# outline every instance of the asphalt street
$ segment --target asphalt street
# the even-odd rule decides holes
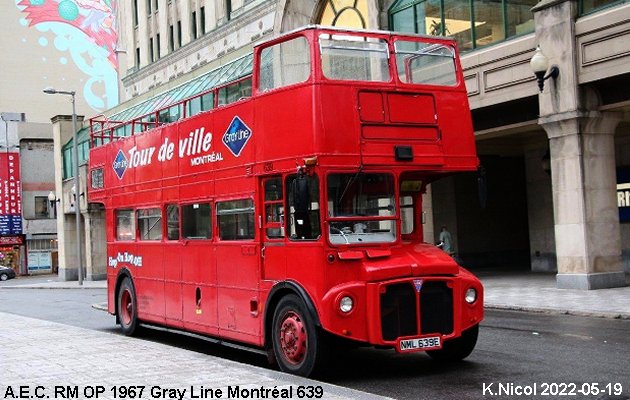
[[[539,398],[630,399],[630,345],[630,321],[560,315],[551,315],[504,311],[488,311],[481,327],[477,348],[465,362],[449,365],[437,365],[424,354],[400,355],[388,350],[357,349],[338,352],[336,361],[320,379],[333,384],[400,399],[434,399]],[[116,331],[114,316],[91,308],[91,304],[105,301],[105,292],[101,289],[67,290],[33,289],[0,290],[0,311],[81,327],[109,332]],[[142,335],[143,339],[268,368],[265,358],[255,354],[214,345],[184,336],[149,330]],[[498,396],[497,392],[501,384],[503,388],[536,387],[537,396]],[[561,396],[558,392],[563,390],[568,393],[575,389],[594,388],[593,384],[610,389],[596,395]],[[620,385],[624,389],[615,396]],[[546,388],[548,395],[541,395]]]

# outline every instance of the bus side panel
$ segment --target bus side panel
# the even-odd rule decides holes
[[[262,318],[258,310],[259,297],[258,292],[260,276],[259,267],[259,244],[253,241],[226,241],[216,243],[217,276],[218,286],[218,297],[217,301],[219,305],[218,314],[220,334],[221,336],[258,345],[262,344],[261,331],[261,322]]]
[[[183,323],[182,314],[182,268],[184,264],[182,256],[187,253],[183,243],[178,241],[171,242],[167,242],[164,246],[165,251],[164,256],[164,289],[165,315],[167,324],[177,327],[182,327]]]
[[[151,243],[138,243],[136,247],[137,251],[134,255],[132,271],[134,278],[134,283],[136,291],[138,307],[138,317],[142,320],[146,321],[164,323],[165,319],[164,286],[164,272],[163,257],[164,250],[161,242]]]
[[[183,251],[180,255],[182,270],[182,301],[184,325],[191,329],[214,335],[218,335],[217,318],[217,311],[216,266],[213,243],[209,240],[187,240],[183,247]]]
[[[276,160],[312,155],[315,150],[315,142],[317,135],[314,134],[314,95],[315,87],[310,85],[293,88],[283,89],[259,96],[255,100],[257,110],[269,110],[265,112],[257,112],[256,117],[256,134],[259,135],[257,146],[257,159],[266,161],[266,168],[273,168]]]

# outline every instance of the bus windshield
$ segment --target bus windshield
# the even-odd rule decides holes
[[[457,84],[457,80],[455,58],[455,51],[450,45],[401,40],[396,40],[394,44],[398,76],[402,83],[413,84],[425,84],[447,86],[453,86]]]
[[[391,174],[379,173],[340,173],[329,175],[327,180],[329,225],[329,239],[332,244],[355,244],[392,242],[396,240],[396,227],[395,220],[396,214],[394,198],[394,179]]]
[[[387,42],[381,39],[356,36],[321,34],[319,39],[322,69],[325,77],[332,80],[346,80],[387,82],[391,81],[389,69],[389,54]]]

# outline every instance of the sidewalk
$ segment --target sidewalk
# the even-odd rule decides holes
[[[630,287],[593,290],[561,289],[556,289],[556,275],[552,273],[512,272],[483,271],[477,274],[484,285],[485,301],[485,308],[515,310],[611,318],[630,319]]]
[[[317,391],[322,390],[324,399],[382,399],[383,397],[223,359],[158,343],[115,334],[79,328],[4,313],[0,313],[2,324],[0,331],[0,358],[1,383],[0,393],[6,394],[10,385],[15,395],[8,398],[20,398],[20,388],[25,386],[28,393],[25,398],[65,398],[55,394],[56,389],[63,390],[66,398],[92,398],[102,400],[107,399],[134,398],[128,388],[135,386],[136,399],[175,398],[179,399],[206,398],[281,398],[281,394],[291,394],[291,398],[300,398],[297,392],[309,386]],[[78,389],[77,396],[68,396],[76,385]],[[137,395],[144,385],[142,396]],[[218,389],[223,393],[217,397]],[[278,389],[277,395],[272,391]]]
[[[557,289],[555,274],[545,273],[534,273],[526,271],[511,272],[488,270],[475,272],[483,282],[485,294],[485,308],[490,309],[501,309],[600,317],[630,319],[630,286],[622,288],[604,289],[587,291],[583,290]],[[0,289],[6,288],[63,289],[106,289],[106,281],[84,281],[83,286],[79,286],[77,281],[63,282],[58,281],[56,276],[50,275],[42,277],[29,277],[12,280],[0,284]]]

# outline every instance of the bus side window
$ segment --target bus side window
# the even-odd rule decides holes
[[[274,178],[269,178],[264,181],[264,210],[265,214],[264,218],[265,230],[267,238],[273,239],[284,238],[284,226],[283,222],[284,216],[284,207],[282,181],[281,177],[272,177]]]
[[[220,202],[217,203],[217,214],[219,233],[220,240],[241,240],[254,239],[255,235],[254,224],[254,207],[252,199],[244,199],[240,200],[236,200]]]
[[[140,236],[140,240],[145,240],[150,241],[162,239],[162,225],[161,208],[152,208],[150,209],[141,209],[137,211],[137,224]]]
[[[182,206],[182,236],[186,239],[212,239],[212,225],[211,212],[212,208],[210,203],[202,203],[200,204],[191,204]]]
[[[135,221],[133,217],[133,210],[129,209],[122,209],[120,210],[115,210],[115,218],[116,240],[119,241],[131,241],[135,240]]]
[[[402,194],[400,198],[400,207],[401,211],[402,227],[401,234],[406,235],[411,234],[415,231],[414,208],[414,198],[410,195],[406,195]]]
[[[178,206],[173,204],[166,205],[167,227],[167,240],[179,240],[179,210]]]
[[[287,176],[286,186],[289,215],[288,222],[288,230],[291,240],[309,240],[318,239],[321,234],[320,222],[319,191],[319,181],[317,175],[310,176],[302,174]]]

